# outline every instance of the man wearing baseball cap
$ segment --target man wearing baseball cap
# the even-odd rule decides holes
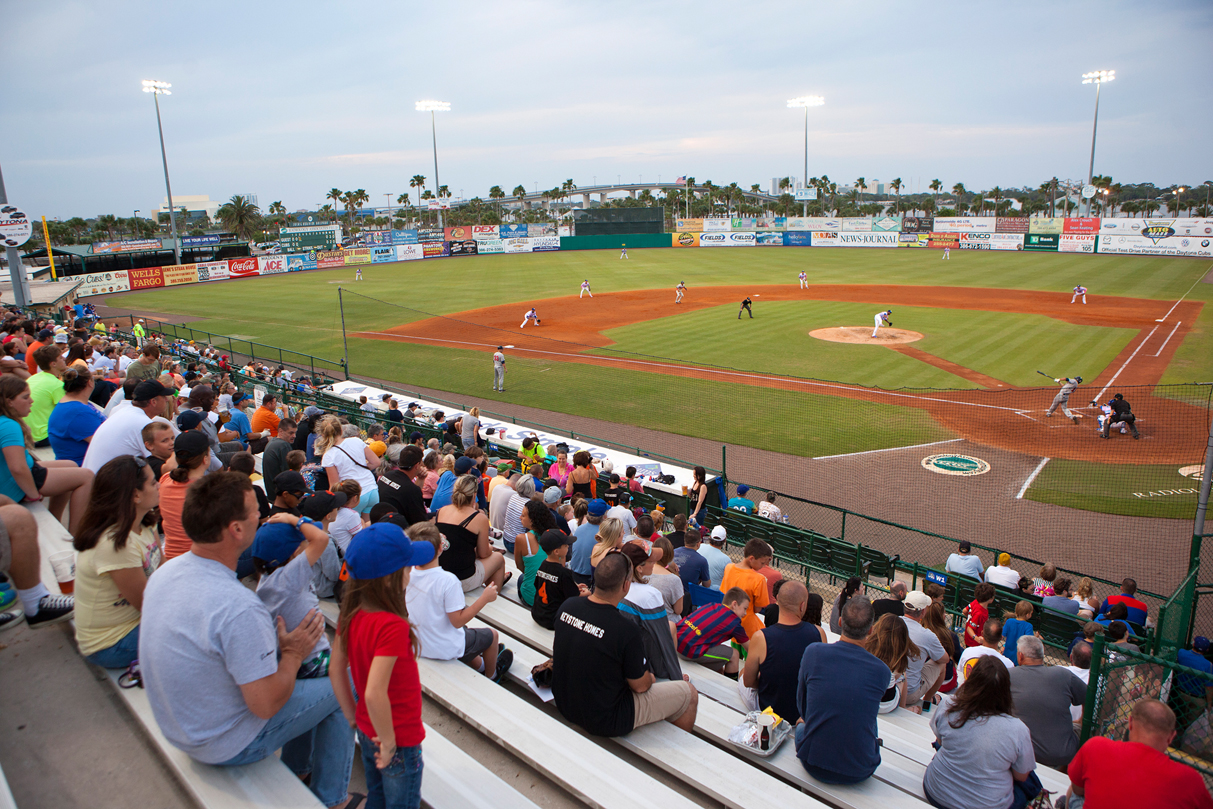
[[[252,429],[247,410],[253,403],[253,395],[246,393],[239,393],[232,396],[233,406],[229,411],[229,420],[225,426],[228,430],[237,434],[237,439],[247,450],[250,440],[260,439],[260,433],[254,434]]]
[[[278,474],[273,481],[276,495],[271,506],[271,515],[278,513],[288,513],[302,516],[299,507],[300,501],[304,499],[310,492],[305,480],[300,472],[293,470],[288,470]]]
[[[708,564],[712,588],[719,590],[725,568],[732,560],[723,550],[727,537],[726,528],[722,525],[717,525],[712,529],[709,539],[709,546],[699,546],[698,553],[706,559]]]
[[[568,555],[568,567],[572,572],[577,583],[588,585],[592,579],[593,569],[591,562],[592,551],[597,541],[597,533],[609,508],[605,501],[599,498],[588,501],[586,522],[579,526],[572,534],[573,544]]]
[[[131,406],[116,408],[94,434],[85,455],[83,467],[95,473],[111,459],[124,455],[143,457],[146,453],[142,437],[142,429],[156,417],[161,416],[175,392],[155,380],[147,379],[134,384],[131,396]]]
[[[930,597],[919,589],[908,593],[905,599],[903,620],[907,627],[910,639],[919,649],[918,654],[909,658],[905,674],[906,684],[906,704],[911,707],[924,700],[929,702],[943,682],[948,656],[937,636],[929,629],[921,625],[923,614],[932,602]]]

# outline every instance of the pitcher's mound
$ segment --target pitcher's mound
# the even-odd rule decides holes
[[[864,327],[837,327],[813,330],[809,333],[811,337],[822,340],[834,342],[858,344],[878,344],[882,345],[911,343],[922,339],[924,335],[918,332],[908,330],[892,328],[881,328],[876,338],[871,337],[872,331]]]

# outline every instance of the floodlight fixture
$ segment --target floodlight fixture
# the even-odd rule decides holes
[[[172,85],[166,82],[155,80],[142,80],[142,86],[143,92],[152,93],[159,95],[172,95],[169,89]]]
[[[450,103],[433,100],[422,100],[415,103],[416,110],[424,112],[427,111],[433,112],[440,111],[450,111]]]
[[[1115,71],[1105,71],[1101,70],[1082,74],[1083,84],[1100,84],[1110,82],[1115,79]]]

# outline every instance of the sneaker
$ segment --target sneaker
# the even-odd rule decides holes
[[[5,610],[18,599],[15,591],[9,589],[5,590],[0,590],[0,610]]]
[[[1071,419],[1074,424],[1078,424],[1079,422],[1079,417],[1076,415],[1071,417]]]
[[[46,595],[39,601],[39,612],[35,615],[26,617],[26,621],[30,628],[38,628],[69,620],[74,616],[74,596]]]
[[[495,673],[492,678],[494,683],[501,683],[511,666],[513,661],[513,651],[506,649],[499,654]]]
[[[20,610],[12,610],[10,611],[0,612],[0,631],[2,631],[13,628],[20,624],[23,614]]]

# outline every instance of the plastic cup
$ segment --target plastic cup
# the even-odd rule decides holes
[[[773,716],[769,714],[763,713],[758,718],[758,725],[761,727],[774,728],[775,720]]]
[[[72,594],[74,590],[74,580],[76,569],[75,551],[63,551],[52,555],[48,558],[62,594]]]
[[[688,495],[688,488],[685,484],[681,487],[682,491],[682,496],[685,497]]]

